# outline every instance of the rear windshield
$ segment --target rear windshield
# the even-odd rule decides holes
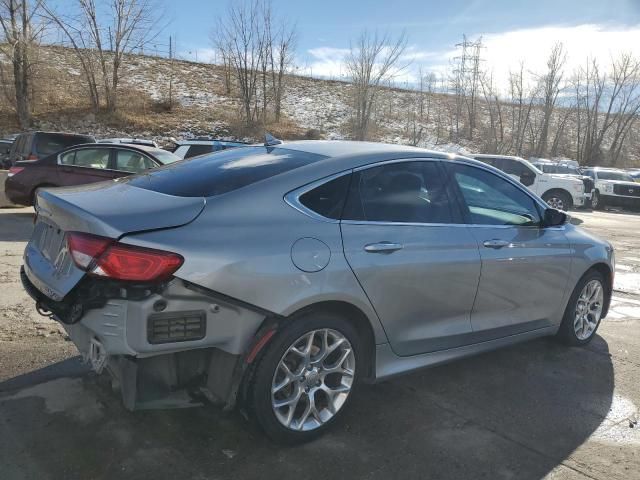
[[[60,151],[75,145],[87,143],[94,143],[95,139],[90,136],[66,134],[48,133],[40,133],[36,135],[36,151],[39,156],[46,156]]]
[[[176,196],[189,197],[209,197],[229,192],[291,170],[313,163],[326,157],[321,155],[280,148],[257,146],[225,150],[188,159],[137,175],[119,180],[137,187]]]

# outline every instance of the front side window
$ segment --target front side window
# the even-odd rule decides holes
[[[85,167],[88,168],[104,169],[108,168],[110,149],[83,149],[63,154],[60,158],[60,163],[64,165]]]
[[[116,156],[116,165],[115,169],[117,170],[135,173],[138,173],[148,169],[152,168],[156,165],[147,157],[138,152],[127,150],[118,150]]]
[[[437,162],[427,162],[413,161],[410,162],[393,163],[356,172],[353,176],[349,193],[342,218],[344,220],[391,222],[408,223],[454,223],[445,179]]]
[[[506,180],[486,170],[466,165],[459,164],[453,166],[454,177],[467,207],[472,224],[497,225],[516,225],[520,226],[537,225],[541,222],[540,215],[533,199],[524,192]]]

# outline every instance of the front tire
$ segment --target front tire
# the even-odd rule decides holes
[[[557,337],[566,344],[573,346],[582,346],[591,342],[596,333],[602,318],[605,301],[606,288],[603,275],[595,270],[591,270],[580,279],[573,292],[568,303]]]
[[[602,197],[599,192],[597,190],[593,192],[592,201],[592,208],[596,210],[603,210],[605,207],[604,201]]]
[[[361,341],[355,328],[343,318],[333,313],[311,312],[293,318],[281,332],[270,342],[256,366],[248,387],[246,400],[248,412],[270,438],[280,443],[289,444],[307,442],[321,435],[342,415],[352,396],[357,383],[359,370],[363,368],[361,361]]]
[[[552,191],[544,194],[542,198],[550,207],[558,210],[567,211],[572,205],[572,199],[570,195],[564,192],[560,191]]]

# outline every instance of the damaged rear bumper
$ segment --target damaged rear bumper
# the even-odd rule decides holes
[[[244,356],[266,318],[268,313],[201,289],[176,278],[157,290],[127,292],[126,286],[116,290],[113,285],[105,285],[97,292],[95,285],[80,287],[59,302],[55,302],[38,290],[22,269],[21,278],[25,289],[34,300],[41,311],[49,311],[54,319],[59,320],[85,360],[96,370],[106,369],[120,389],[125,406],[130,409],[180,407],[194,405],[188,391],[199,391],[209,398],[228,407],[234,404],[238,386],[244,370]],[[80,292],[92,291],[91,298],[84,298]]]

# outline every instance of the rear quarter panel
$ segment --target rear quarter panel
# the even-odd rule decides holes
[[[342,301],[356,306],[369,318],[377,343],[386,343],[387,339],[377,316],[347,263],[344,256],[339,223],[329,223],[311,218],[286,204],[283,197],[286,190],[274,195],[269,189],[254,188],[250,195],[243,194],[241,190],[210,199],[202,214],[190,224],[178,228],[126,236],[122,242],[177,252],[185,258],[185,263],[176,273],[177,277],[283,316],[287,316],[306,306],[323,301]],[[292,260],[291,251],[295,241],[305,238],[314,238],[325,244],[330,253],[328,265],[320,271],[306,272],[298,269]]]

